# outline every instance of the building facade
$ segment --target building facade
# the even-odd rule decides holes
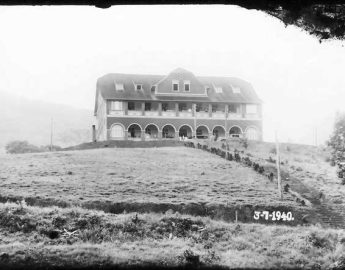
[[[195,137],[205,139],[213,135],[219,138],[246,137],[250,140],[262,140],[262,103],[250,83],[237,78],[227,77],[203,77],[195,76],[192,72],[179,68],[166,75],[108,74],[98,79],[96,93],[94,114],[96,118],[96,141],[113,140],[159,140],[189,138]]]

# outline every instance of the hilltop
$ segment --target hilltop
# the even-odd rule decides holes
[[[54,131],[53,141],[55,145],[68,146],[78,144],[87,141],[91,141],[91,129],[93,114],[91,110],[80,109],[64,105],[44,102],[43,101],[31,100],[0,91],[0,105],[1,109],[0,120],[1,124],[0,131],[0,148],[3,153],[3,148],[7,142],[14,140],[26,140],[35,145],[46,145],[50,143],[51,118],[53,118],[53,133]]]

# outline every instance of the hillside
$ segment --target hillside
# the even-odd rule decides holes
[[[46,145],[50,143],[51,118],[53,118],[53,142],[55,145],[68,146],[86,142],[91,140],[91,128],[93,117],[92,111],[74,108],[64,105],[50,103],[22,98],[0,91],[0,106],[1,110],[0,119],[0,151],[2,152],[6,143],[12,140],[25,140],[37,145]]]
[[[328,151],[307,146],[289,145],[282,146],[284,184],[288,183],[312,204],[301,204],[292,193],[283,191],[283,201],[277,197],[276,182],[268,179],[264,173],[260,173],[240,162],[227,160],[208,151],[178,146],[143,148],[119,148],[113,144],[105,148],[15,155],[0,154],[0,179],[0,267],[17,266],[39,266],[45,269],[69,267],[94,267],[105,269],[133,267],[176,267],[185,267],[199,269],[262,268],[279,269],[283,268],[324,269],[333,266],[344,266],[345,236],[343,229],[328,228],[330,224],[323,224],[315,204],[342,206],[343,202],[335,199],[343,194],[342,186],[337,184],[330,172],[323,178],[325,170],[332,169],[326,161]],[[240,154],[263,164],[268,172],[271,162],[263,163],[268,156],[274,157],[271,151],[273,144],[261,143],[251,143],[244,149],[239,142],[231,142],[231,148],[237,148]],[[294,220],[254,218],[255,211],[291,213]],[[326,197],[321,200],[316,195],[322,186]],[[310,182],[318,170],[322,177]],[[315,215],[314,219],[304,219],[308,214]],[[290,172],[290,179],[286,179],[286,171]]]

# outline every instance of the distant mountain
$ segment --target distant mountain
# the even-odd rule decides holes
[[[93,110],[80,109],[69,106],[27,99],[15,96],[5,92],[0,92],[0,151],[2,151],[7,142],[14,140],[26,140],[33,144],[40,146],[50,144],[51,124],[51,119],[53,119],[53,144],[65,147],[91,141],[91,128],[93,121]]]

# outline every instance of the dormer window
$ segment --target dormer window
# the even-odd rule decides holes
[[[241,92],[240,88],[237,86],[231,86],[234,94],[240,94]]]
[[[172,87],[173,91],[179,91],[179,81],[177,80],[173,80],[172,83]]]
[[[184,81],[184,91],[189,92],[190,90],[190,81]]]
[[[151,88],[151,92],[155,92],[156,90],[156,85],[152,85]]]
[[[115,83],[115,87],[116,91],[123,91],[124,90],[124,86],[123,83]]]
[[[143,85],[141,84],[136,84],[135,87],[136,91],[144,90],[143,89]]]
[[[222,93],[223,91],[222,92],[222,87],[216,86],[214,88],[216,93]]]

